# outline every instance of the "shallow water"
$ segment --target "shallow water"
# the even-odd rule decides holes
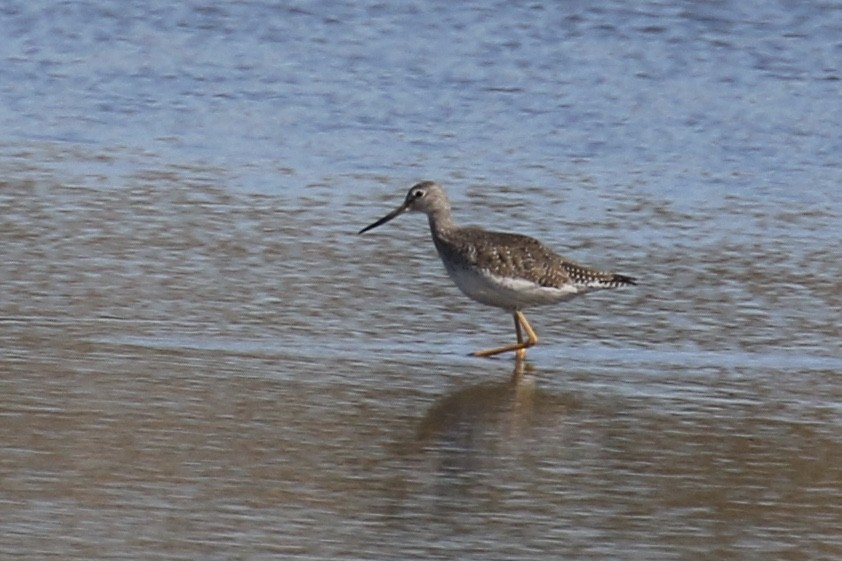
[[[329,13],[244,3],[212,9],[193,3],[126,8],[112,3],[64,5],[47,17],[48,3],[9,4],[0,20],[9,39],[0,49],[12,79],[2,88],[0,328],[0,548],[4,556],[73,559],[453,559],[834,559],[842,556],[842,282],[839,277],[840,217],[838,30],[842,13],[829,4],[732,3],[585,7],[441,6],[436,13],[373,4],[337,6]],[[355,232],[399,203],[410,182],[426,177],[446,183],[459,221],[532,234],[573,259],[637,276],[641,285],[527,313],[542,340],[520,370],[511,359],[476,360],[467,353],[512,339],[511,317],[465,299],[445,276],[420,216],[406,216],[360,237]]]

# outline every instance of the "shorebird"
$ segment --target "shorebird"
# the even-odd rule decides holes
[[[569,300],[588,292],[637,284],[635,279],[625,275],[600,271],[578,264],[559,255],[534,238],[519,234],[490,231],[475,227],[460,227],[455,224],[448,199],[443,188],[433,181],[423,181],[411,187],[401,205],[380,219],[360,230],[359,235],[382,225],[408,211],[424,212],[427,216],[434,244],[448,274],[462,292],[477,302],[509,311],[513,315],[517,342],[499,347],[473,352],[474,356],[487,357],[514,351],[517,359],[523,359],[528,348],[537,344],[538,338],[522,310],[528,307],[551,304]]]

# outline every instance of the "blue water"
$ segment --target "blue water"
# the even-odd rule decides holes
[[[751,189],[759,195],[821,197],[840,178],[840,30],[842,10],[836,3],[735,2],[559,3],[439,3],[387,5],[355,2],[288,6],[269,3],[143,2],[19,2],[6,2],[0,24],[4,73],[0,107],[5,160],[23,146],[51,151],[73,147],[90,155],[87,162],[68,161],[57,168],[80,181],[120,185],[128,177],[156,167],[207,166],[226,188],[276,192],[318,183],[339,184],[349,190],[385,177],[401,185],[423,176],[469,184],[557,186],[570,174],[589,176],[603,190],[633,182],[645,193],[694,203],[713,192]]]
[[[70,559],[842,559],[841,321],[842,173],[842,4],[835,2],[435,2],[419,3],[12,1],[0,5],[0,493],[0,555]],[[445,184],[458,220],[533,235],[575,260],[636,276],[640,285],[528,312],[541,340],[524,365],[466,356],[512,339],[511,317],[465,299],[445,276],[420,216],[406,216],[361,237],[356,232],[398,204],[410,183],[432,178]]]

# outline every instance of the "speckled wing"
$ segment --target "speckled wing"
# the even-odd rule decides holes
[[[565,259],[534,238],[518,234],[485,231],[477,228],[463,228],[437,242],[437,248],[442,255],[456,264],[466,265],[483,269],[500,276],[527,280],[541,286],[555,288],[572,285],[583,290],[610,288],[636,284],[634,279],[628,276],[594,270]]]

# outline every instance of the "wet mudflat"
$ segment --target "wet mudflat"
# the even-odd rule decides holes
[[[289,556],[328,558],[412,556],[447,559],[454,551],[467,558],[611,557],[626,552],[640,558],[702,557],[831,556],[840,546],[840,395],[835,313],[839,292],[819,275],[805,276],[799,252],[777,253],[782,240],[773,237],[747,255],[704,240],[661,246],[656,260],[648,243],[612,249],[611,232],[631,216],[579,232],[580,251],[633,270],[650,257],[640,286],[530,313],[542,339],[518,373],[514,360],[470,358],[467,352],[512,337],[507,314],[475,305],[452,288],[435,256],[421,217],[409,217],[377,236],[357,237],[355,227],[373,213],[369,203],[330,207],[330,189],[313,189],[311,201],[296,209],[282,198],[227,193],[213,188],[100,190],[5,185],[6,266],[3,326],[3,548],[14,555],[32,552],[74,558]],[[833,268],[833,255],[805,242],[813,271]],[[724,270],[746,274],[716,284]],[[805,217],[805,231],[822,226]]]

